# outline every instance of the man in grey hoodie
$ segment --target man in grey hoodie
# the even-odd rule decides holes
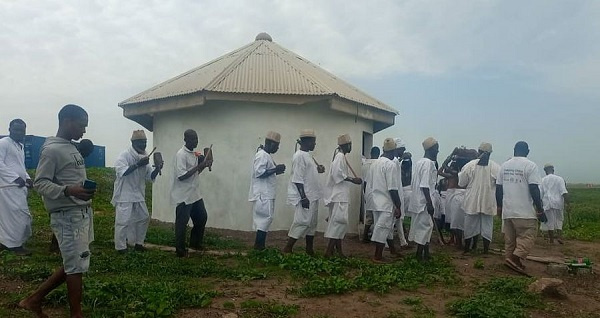
[[[88,120],[87,112],[78,105],[65,105],[58,114],[59,126],[56,137],[48,137],[42,147],[33,187],[43,196],[45,207],[49,211],[52,230],[58,241],[63,263],[33,294],[19,302],[19,307],[32,311],[39,317],[47,317],[42,310],[41,304],[47,294],[66,281],[71,317],[82,317],[81,305],[82,295],[82,274],[88,270],[90,258],[89,244],[93,239],[93,212],[90,205],[95,189],[90,182],[86,182],[86,173],[84,160],[76,147],[71,141],[80,139],[86,131]]]

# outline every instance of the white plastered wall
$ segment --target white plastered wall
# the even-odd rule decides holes
[[[250,102],[212,102],[199,107],[176,111],[155,114],[153,141],[158,151],[162,152],[165,164],[162,174],[154,184],[152,217],[161,221],[174,222],[175,207],[170,201],[170,191],[173,181],[173,159],[176,151],[183,146],[183,132],[189,128],[196,130],[199,136],[198,150],[213,144],[214,161],[212,171],[205,170],[200,176],[201,190],[208,213],[208,227],[252,231],[252,208],[248,198],[252,162],[258,145],[263,143],[265,133],[269,130],[278,131],[282,137],[279,151],[273,155],[275,162],[285,164],[287,168],[286,173],[277,177],[277,193],[274,220],[270,230],[288,230],[293,220],[293,207],[286,205],[287,189],[291,168],[291,159],[294,152],[295,142],[301,129],[314,129],[317,136],[317,145],[313,154],[317,161],[328,168],[331,161],[333,152],[337,145],[337,136],[344,133],[349,133],[353,141],[353,150],[348,156],[349,163],[360,175],[362,138],[364,132],[372,133],[373,122],[355,116],[330,110],[328,102],[299,105]],[[349,218],[349,233],[356,233],[360,206],[360,185],[352,187]],[[325,218],[329,212],[320,202],[318,231],[324,231],[326,225]],[[320,175],[322,184],[325,184],[325,173]]]

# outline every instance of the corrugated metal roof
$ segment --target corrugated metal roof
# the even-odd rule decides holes
[[[147,90],[124,101],[119,104],[121,106],[204,91],[232,93],[299,95],[320,96],[326,95],[337,96],[352,101],[379,109],[398,114],[395,109],[370,96],[307,60],[271,41],[268,35],[260,34],[254,42]]]

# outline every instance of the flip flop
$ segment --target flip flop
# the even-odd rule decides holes
[[[520,274],[528,277],[532,277],[532,276],[525,272],[523,268],[519,266],[513,261],[507,258],[506,260],[505,258],[505,265],[514,271]]]

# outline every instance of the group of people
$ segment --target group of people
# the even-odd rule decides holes
[[[332,162],[327,170],[309,153],[314,150],[317,138],[313,130],[301,130],[293,157],[287,192],[287,203],[294,208],[294,216],[283,253],[291,253],[297,240],[305,239],[306,253],[313,256],[320,199],[328,207],[327,226],[324,236],[328,241],[325,257],[344,256],[342,243],[348,228],[351,185],[362,186],[362,204],[365,227],[363,240],[375,242],[374,263],[386,263],[383,253],[387,244],[392,255],[400,255],[393,241],[397,232],[403,247],[413,242],[417,245],[416,256],[419,261],[429,261],[431,233],[447,225],[453,232],[453,240],[468,252],[476,246],[478,236],[483,236],[484,252],[488,251],[492,238],[494,213],[501,216],[505,241],[506,265],[517,272],[524,272],[523,262],[533,246],[539,219],[542,230],[548,231],[550,240],[561,242],[561,232],[567,192],[564,180],[554,174],[554,167],[548,163],[544,168],[547,176],[541,179],[536,164],[526,158],[529,152],[527,143],[520,141],[514,146],[514,157],[500,165],[490,160],[492,144],[482,143],[477,152],[458,148],[438,167],[439,143],[431,136],[422,142],[424,156],[413,165],[412,156],[401,139],[385,138],[381,154],[377,146],[371,150],[371,158],[363,161],[362,178],[355,173],[345,156],[352,151],[352,140],[348,134],[339,135]],[[27,190],[33,188],[40,194],[50,215],[50,224],[64,263],[32,294],[20,302],[19,306],[45,318],[41,304],[48,293],[66,281],[71,317],[81,317],[82,276],[89,268],[90,255],[89,244],[94,240],[92,201],[96,189],[95,182],[87,179],[84,158],[90,151],[73,142],[82,138],[88,124],[88,114],[82,107],[69,104],[58,112],[59,127],[56,136],[48,137],[41,149],[39,162],[34,180],[25,171],[23,142],[27,126],[20,118],[9,122],[9,136],[0,140],[0,247],[22,256],[31,254],[23,245],[31,235],[31,217],[27,204]],[[135,130],[131,137],[131,146],[120,154],[115,163],[116,178],[111,202],[115,207],[114,245],[118,253],[127,253],[129,245],[136,251],[145,251],[144,243],[150,217],[146,205],[145,189],[147,181],[154,181],[161,173],[163,162],[155,157],[154,166],[150,166],[150,154],[146,151],[147,139],[143,130]],[[173,180],[170,195],[175,208],[175,247],[178,258],[187,256],[186,240],[189,219],[193,222],[188,247],[202,249],[207,213],[199,188],[199,174],[213,165],[210,149],[203,154],[193,151],[198,145],[198,134],[189,128],[183,135],[184,146],[175,154]],[[285,164],[276,164],[272,155],[278,151],[281,138],[279,133],[270,131],[256,153],[252,165],[249,199],[252,203],[253,227],[256,232],[254,249],[265,249],[267,235],[275,213],[276,178],[286,172]],[[405,236],[403,223],[405,216],[410,218],[410,229]],[[326,173],[324,186],[320,181],[319,174]]]

